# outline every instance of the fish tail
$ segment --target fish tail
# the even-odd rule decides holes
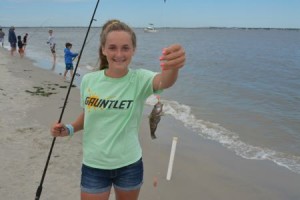
[[[151,137],[152,139],[156,139],[157,138],[154,132],[151,132]]]

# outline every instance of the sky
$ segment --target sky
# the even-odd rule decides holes
[[[237,27],[260,28],[300,28],[300,0],[165,0],[133,0],[100,0],[95,17],[96,21],[93,22],[93,26],[101,26],[109,19],[118,19],[128,24],[133,27],[144,27],[151,23],[158,27]],[[97,0],[1,0],[0,9],[0,26],[5,27],[13,26],[20,27],[32,27],[75,26],[88,26],[97,2]]]

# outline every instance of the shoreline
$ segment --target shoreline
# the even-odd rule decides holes
[[[300,31],[300,28],[286,27],[287,28],[273,27],[232,27],[227,27],[209,26],[207,26],[202,27],[156,27],[154,28],[161,29],[221,29],[228,30],[232,29],[243,30],[279,30],[296,31]],[[43,28],[47,29],[52,28],[88,28],[88,26],[41,26],[16,26],[16,28]],[[139,29],[143,29],[146,27],[134,27],[132,28]],[[9,26],[2,26],[2,28],[8,29],[11,27]],[[95,26],[92,28],[102,28],[102,26]]]
[[[300,184],[300,175],[277,165],[270,161],[248,160],[240,157],[215,142],[201,138],[195,133],[185,128],[182,123],[169,116],[164,116],[157,128],[157,140],[151,140],[147,116],[152,108],[146,105],[140,132],[140,138],[143,151],[143,157],[145,170],[144,183],[139,198],[144,200],[163,199],[167,200],[198,199],[213,200],[217,199],[228,200],[237,199],[250,200],[264,200],[268,199],[277,200],[293,200],[300,199],[300,192],[298,188]],[[16,55],[12,58],[7,50],[0,48],[0,88],[1,116],[0,157],[1,161],[0,168],[1,172],[0,193],[3,199],[33,199],[40,181],[52,139],[49,132],[50,125],[59,117],[67,89],[60,86],[69,86],[61,77],[51,71],[36,67],[31,60],[26,58],[21,59]],[[81,133],[79,132],[71,138],[57,138],[44,182],[41,199],[80,199],[80,172],[82,151],[81,146]],[[62,122],[68,122],[73,121],[81,111],[79,103],[79,88],[72,88]],[[173,136],[178,138],[172,177],[170,181],[166,180],[167,169]],[[35,95],[27,91],[36,92],[36,87],[42,87],[49,96]],[[153,179],[157,179],[157,187],[153,186]],[[113,191],[110,199],[114,199]]]

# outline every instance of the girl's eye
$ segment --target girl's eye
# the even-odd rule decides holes
[[[109,50],[115,50],[117,48],[113,46],[111,46],[110,45]]]
[[[127,46],[126,46],[122,48],[124,51],[127,51],[131,49]]]

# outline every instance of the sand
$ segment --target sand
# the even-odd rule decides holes
[[[269,161],[249,160],[240,157],[216,143],[202,138],[192,131],[187,129],[179,122],[168,116],[163,117],[158,127],[156,140],[151,140],[147,116],[152,108],[146,106],[141,127],[140,138],[143,149],[143,156],[145,171],[144,183],[140,196],[140,200],[200,200],[296,200],[300,199],[300,175]],[[26,58],[21,59],[17,55],[12,57],[7,50],[0,48],[0,126],[1,130],[0,139],[0,199],[10,200],[25,199],[34,199],[37,187],[39,186],[50,147],[53,139],[49,131],[51,124],[59,119],[69,83],[64,82],[63,78],[50,70],[42,69],[34,65],[32,61]],[[78,132],[71,138],[57,138],[43,185],[43,190],[40,199],[46,200],[73,200],[80,199],[80,172],[82,156],[81,142],[82,132]],[[67,123],[73,121],[81,111],[79,104],[79,88],[72,88],[66,109],[62,121]],[[170,181],[166,180],[167,170],[173,137],[178,137],[172,176]],[[153,185],[154,180],[157,180],[157,186]],[[113,191],[110,199],[114,199]]]

